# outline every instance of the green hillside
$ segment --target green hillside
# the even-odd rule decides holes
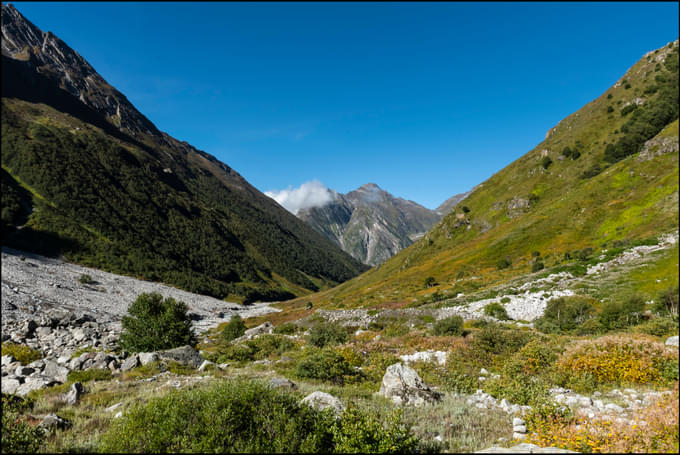
[[[156,145],[149,146],[111,136],[100,128],[46,105],[2,97],[2,168],[3,201],[2,210],[3,244],[51,255],[62,254],[68,259],[90,266],[172,284],[191,291],[244,301],[281,299],[303,294],[346,280],[362,270],[363,266],[262,195],[258,195],[237,173],[228,173],[200,155],[181,157],[174,150]],[[248,192],[233,186],[239,182]]]
[[[465,200],[466,212],[460,207],[437,224],[423,239],[376,268],[331,290],[305,299],[319,304],[343,307],[416,304],[434,293],[434,300],[485,289],[539,269],[574,267],[596,257],[605,249],[651,241],[655,237],[678,229],[678,47],[677,42],[643,56],[613,87],[550,130],[542,143],[483,183]],[[665,274],[677,276],[677,268],[670,267]]]

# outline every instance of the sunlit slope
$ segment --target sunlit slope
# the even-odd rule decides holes
[[[411,303],[414,297],[436,291],[467,292],[493,285],[530,272],[537,253],[547,268],[560,264],[584,248],[592,248],[595,253],[616,242],[637,240],[673,231],[678,225],[678,41],[643,57],[610,89],[550,130],[543,141],[532,150],[481,184],[465,201],[468,212],[459,207],[437,224],[423,239],[376,268],[329,291],[304,299],[320,305],[371,306],[393,302]],[[427,277],[434,277],[435,286],[424,286]]]

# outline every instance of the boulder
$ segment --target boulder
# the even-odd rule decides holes
[[[80,382],[74,382],[71,386],[68,392],[64,396],[64,402],[69,405],[73,405],[77,403],[84,392],[84,388]]]
[[[665,345],[668,346],[673,346],[678,347],[679,345],[679,336],[675,335],[677,336],[672,336],[668,338],[665,342]]]
[[[71,422],[58,416],[55,413],[51,413],[45,416],[38,426],[39,427],[48,430],[55,428],[63,430],[64,429],[71,427]]]
[[[15,394],[23,397],[33,390],[37,390],[42,389],[48,387],[57,383],[53,378],[39,375],[31,376],[26,378],[24,383],[19,386],[16,390]]]
[[[8,365],[16,361],[16,359],[11,355],[3,355],[1,358],[1,365],[4,366]]]
[[[211,365],[215,365],[214,362],[208,361],[209,360],[204,360],[201,364],[198,369],[198,371],[204,371],[207,367]]]
[[[137,355],[133,355],[129,357],[122,363],[122,364],[120,368],[123,372],[131,370],[139,366],[139,358]]]
[[[422,380],[415,370],[401,363],[397,363],[388,367],[382,381],[379,394],[391,399],[395,404],[405,404],[420,405],[440,400],[442,395],[438,392],[431,390]]]
[[[269,334],[273,333],[274,326],[269,322],[264,322],[264,323],[256,327],[246,330],[243,336],[242,336],[233,341],[238,342],[252,339],[264,334]]]
[[[20,366],[15,369],[15,375],[18,376],[28,376],[34,372],[35,370],[32,368],[25,366]]]
[[[344,411],[345,407],[339,399],[327,393],[317,391],[308,395],[300,401],[303,403],[315,409],[320,410],[331,409],[336,416],[339,416]]]
[[[18,378],[3,378],[1,382],[1,390],[2,394],[16,394],[17,389],[20,387],[21,383]]]
[[[149,363],[154,362],[159,360],[158,354],[154,352],[143,352],[138,354],[141,365],[145,365]]]
[[[45,367],[43,370],[43,375],[54,378],[57,381],[63,383],[67,381],[67,376],[70,370],[66,367],[58,364],[56,361],[50,360],[45,360]]]
[[[198,368],[202,363],[203,359],[198,352],[192,347],[188,345],[176,348],[157,352],[160,359],[164,360],[175,361],[194,368]]]
[[[274,378],[270,380],[270,385],[274,388],[294,389],[297,388],[296,384],[289,380],[285,378]]]
[[[474,453],[579,453],[565,449],[554,447],[541,447],[534,444],[524,443],[511,447],[504,447],[494,446]]]

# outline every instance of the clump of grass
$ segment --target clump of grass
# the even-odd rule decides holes
[[[42,358],[41,352],[37,350],[25,345],[10,342],[2,343],[1,352],[3,356],[8,355],[12,356],[23,365],[26,365],[34,361]]]

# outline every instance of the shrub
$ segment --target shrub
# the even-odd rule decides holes
[[[544,156],[541,163],[544,169],[548,169],[548,168],[553,162],[549,156]]]
[[[584,171],[582,175],[581,174],[581,179],[586,179],[591,178],[601,173],[603,169],[598,163],[594,163],[588,170]]]
[[[319,347],[323,347],[328,345],[344,343],[348,341],[349,337],[347,330],[341,324],[327,322],[323,322],[312,326],[309,337],[309,342],[313,345]]]
[[[268,334],[264,334],[252,340],[250,340],[245,343],[253,352],[254,359],[263,359],[269,357],[271,354],[275,354],[279,355],[294,348],[295,348],[295,343],[290,339],[284,336]]]
[[[664,373],[671,363],[678,365],[677,350],[673,353],[665,350],[663,344],[642,339],[616,335],[605,336],[595,340],[578,341],[569,346],[556,363],[557,369],[572,376],[590,374],[598,383],[635,384],[655,383],[660,384],[669,383],[668,379],[664,377]]]
[[[503,367],[503,375],[512,376],[517,374],[536,375],[544,372],[552,366],[558,357],[556,351],[543,340],[535,339],[530,341],[509,359],[505,363]]]
[[[642,333],[660,337],[673,335],[678,333],[678,321],[668,317],[656,317],[646,322],[641,324],[636,327],[636,331]]]
[[[546,401],[549,395],[549,386],[543,379],[520,374],[510,377],[503,376],[496,378],[492,377],[483,382],[483,390],[499,400],[504,398],[513,403],[521,405],[526,405],[535,406]]]
[[[33,453],[37,452],[43,443],[45,438],[44,433],[41,428],[36,427],[26,422],[26,418],[19,415],[19,411],[24,401],[17,403],[9,397],[3,394],[2,399],[2,453]]]
[[[298,330],[298,326],[293,323],[289,322],[277,326],[273,329],[273,333],[278,334],[283,334],[292,335]]]
[[[424,282],[424,286],[427,288],[436,285],[436,281],[434,277],[430,276],[429,276],[425,278]]]
[[[479,357],[487,356],[490,354],[502,355],[511,352],[516,352],[529,342],[533,335],[527,332],[504,328],[499,324],[489,324],[473,336],[472,345],[473,350],[477,351]]]
[[[449,335],[458,336],[462,335],[463,331],[463,317],[455,315],[440,320],[435,323],[433,327],[433,333],[436,335]]]
[[[531,271],[533,272],[537,272],[544,269],[545,267],[544,263],[540,261],[537,261],[533,263]]]
[[[571,156],[572,160],[576,160],[581,156],[581,152],[577,150],[574,150]]]
[[[342,385],[346,382],[351,382],[358,377],[358,373],[341,354],[330,348],[320,349],[311,348],[305,354],[296,366],[295,375],[301,378],[309,378],[322,380]]]
[[[196,345],[196,338],[191,327],[191,321],[187,314],[187,305],[183,302],[177,302],[172,298],[164,298],[158,293],[147,294],[143,292],[128,309],[129,315],[122,317],[122,326],[123,330],[120,336],[120,347],[131,352],[148,352],[173,348],[184,345]]]
[[[503,304],[508,303],[512,300],[508,297],[502,297],[500,301]]]
[[[245,324],[239,314],[234,314],[227,323],[222,330],[222,338],[227,341],[231,341],[244,335],[246,328]]]
[[[585,322],[590,316],[593,311],[593,306],[585,298],[579,297],[561,297],[553,299],[548,302],[545,310],[543,316],[536,320],[535,327],[539,330],[545,333],[551,333],[568,332],[575,329]]]
[[[654,306],[654,311],[661,315],[667,315],[677,321],[678,320],[679,288],[680,287],[677,286],[667,289],[660,294]]]
[[[607,99],[611,99],[613,97],[612,93],[610,93],[607,95]]]
[[[493,317],[500,320],[508,320],[510,319],[504,306],[497,302],[492,302],[485,306],[483,311],[485,315]]]
[[[467,213],[471,212],[470,211],[469,207],[468,207],[464,205],[463,207],[462,205],[462,211],[467,214]]]
[[[184,391],[173,391],[159,398],[153,398],[146,403],[134,405],[122,418],[114,420],[109,429],[102,437],[100,450],[107,452],[255,452],[330,452],[333,448],[332,436],[333,417],[328,413],[320,412],[300,403],[294,395],[271,388],[260,382],[226,381],[208,387]]]
[[[67,378],[68,382],[87,382],[93,380],[108,380],[112,378],[112,372],[108,369],[89,369],[87,370],[73,370],[68,373]]]
[[[23,365],[26,365],[34,361],[42,358],[40,351],[31,348],[27,346],[10,342],[6,342],[1,344],[1,350],[2,356],[8,355],[12,356]]]
[[[510,267],[512,263],[511,262],[510,258],[506,257],[507,258],[500,259],[496,264],[497,268],[500,270],[506,269],[506,268]]]
[[[410,453],[415,452],[418,445],[417,439],[411,432],[410,428],[402,422],[402,411],[398,409],[394,411],[388,419],[386,428],[381,422],[375,413],[366,413],[361,411],[354,406],[349,406],[343,413],[340,421],[332,428],[335,453]]]
[[[92,284],[95,282],[92,277],[88,274],[82,274],[79,279],[79,282],[82,284]]]
[[[604,305],[601,312],[598,317],[599,321],[606,330],[611,330],[624,328],[638,323],[645,306],[644,300],[638,296],[634,296],[623,302],[609,302]]]
[[[564,147],[561,153],[565,158],[568,157],[570,157],[572,153],[572,150],[567,146],[565,147]]]

